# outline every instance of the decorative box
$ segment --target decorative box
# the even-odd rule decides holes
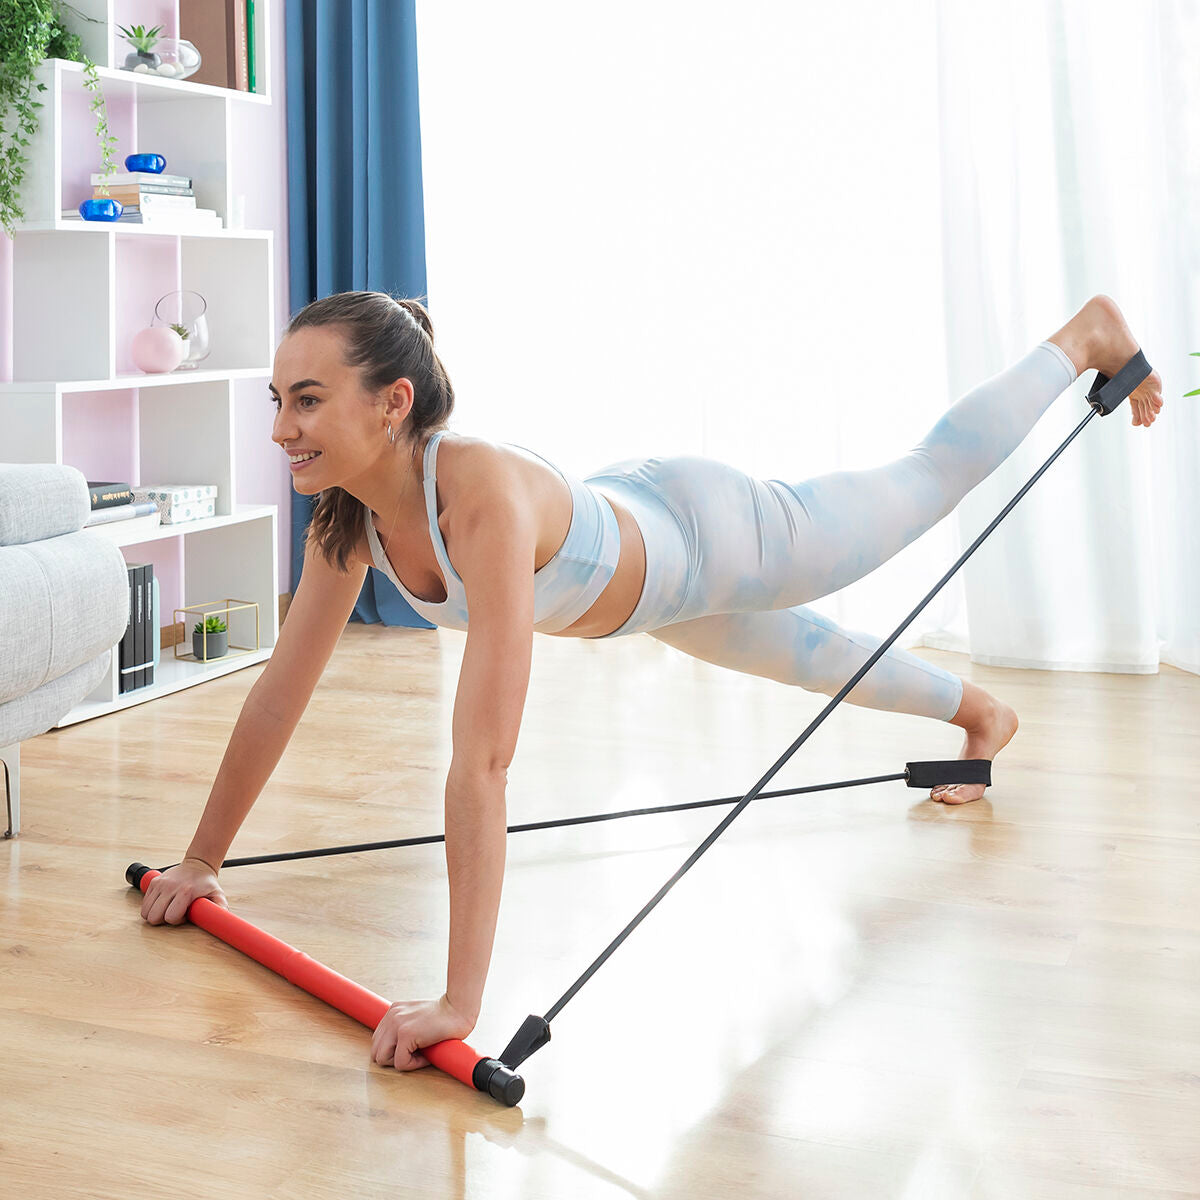
[[[216,485],[198,484],[181,485],[171,484],[158,484],[133,488],[134,502],[146,500],[153,501],[157,506],[162,524],[177,524],[215,516]]]

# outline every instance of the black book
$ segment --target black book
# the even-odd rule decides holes
[[[136,661],[135,646],[135,624],[136,608],[135,579],[139,569],[135,566],[127,564],[127,570],[129,589],[129,617],[125,632],[118,648],[119,686],[119,694],[125,694],[134,688],[134,665]]]
[[[130,586],[130,618],[125,637],[122,643],[120,693],[130,692],[146,685],[147,675],[145,651],[148,614],[146,599],[146,579],[150,564],[127,564]]]
[[[154,681],[154,638],[156,634],[154,615],[154,563],[145,563],[145,578],[143,585],[143,609],[145,616],[142,625],[143,632],[142,645],[143,676],[142,683],[143,688],[148,688]]]
[[[146,643],[147,612],[145,600],[147,564],[139,564],[136,584],[137,588],[136,632],[137,659],[136,688],[146,687],[147,677],[145,649]]]
[[[154,681],[154,655],[155,643],[158,639],[158,614],[154,604],[154,563],[146,563],[146,645],[144,662],[146,666],[146,686],[150,686]]]
[[[102,482],[88,481],[87,485],[89,489],[91,507],[93,511],[114,506],[133,503],[133,496],[131,486],[124,482]]]

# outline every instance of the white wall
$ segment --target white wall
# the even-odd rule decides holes
[[[631,455],[699,453],[727,461],[753,474],[789,480],[886,461],[914,446],[951,401],[945,378],[936,16],[931,0],[895,6],[616,0],[599,8],[536,0],[507,5],[419,0],[417,11],[429,299],[437,343],[457,391],[456,429],[531,447],[581,475]],[[891,628],[953,561],[955,529],[946,521],[863,583],[814,606],[850,626]],[[952,583],[901,644],[909,644],[927,619],[947,626],[957,593]]]

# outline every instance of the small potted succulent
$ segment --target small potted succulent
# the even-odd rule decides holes
[[[124,26],[118,26],[125,39],[135,50],[125,58],[124,69],[133,70],[143,65],[153,71],[159,67],[161,60],[158,54],[153,52],[153,48],[157,41],[162,28],[161,24],[150,31],[141,25],[136,25],[127,30]]]
[[[205,661],[224,656],[228,650],[228,636],[226,623],[216,616],[209,616],[202,622],[197,622],[193,630],[193,653],[198,660]]]

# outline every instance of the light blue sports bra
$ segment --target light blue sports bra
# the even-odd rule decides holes
[[[587,612],[616,572],[621,540],[616,515],[606,499],[578,479],[564,472],[537,453],[517,446],[554,467],[570,487],[573,502],[571,523],[563,545],[534,575],[534,631],[549,633],[561,631]],[[441,604],[414,597],[399,580],[382,547],[369,506],[364,505],[365,524],[374,565],[387,576],[417,613],[439,626],[467,630],[468,614],[464,584],[450,563],[437,521],[436,452],[443,430],[431,436],[424,453],[423,464],[425,499],[431,539],[445,582],[448,597]]]

